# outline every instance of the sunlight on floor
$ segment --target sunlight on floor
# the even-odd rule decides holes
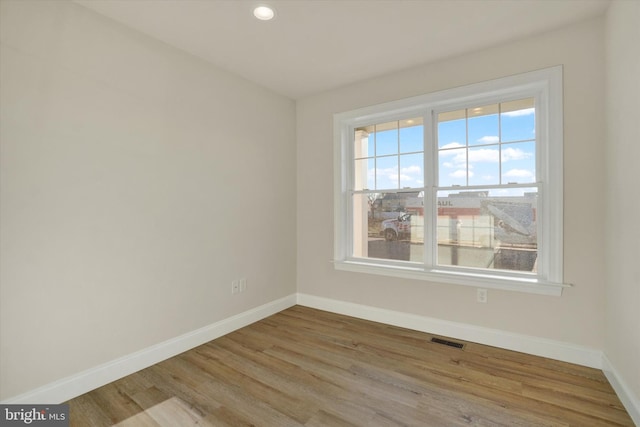
[[[173,397],[150,408],[115,425],[117,427],[129,427],[152,426],[172,427],[179,426],[183,427],[192,426],[214,426],[206,421],[199,412],[177,397]]]

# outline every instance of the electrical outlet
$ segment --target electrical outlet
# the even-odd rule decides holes
[[[231,290],[232,294],[236,294],[240,292],[240,281],[238,280],[233,280],[232,283]]]
[[[247,279],[245,278],[243,278],[239,280],[239,292],[244,292],[247,288]]]
[[[487,289],[483,289],[479,288],[477,290],[477,302],[482,303],[487,303]]]

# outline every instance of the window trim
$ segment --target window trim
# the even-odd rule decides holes
[[[564,288],[572,285],[563,283],[563,143],[562,65],[544,69],[449,89],[409,98],[366,107],[334,115],[334,267],[339,270],[470,286],[508,290],[549,295],[561,295]],[[351,171],[350,145],[354,128],[380,121],[386,121],[409,114],[423,115],[425,119],[425,129],[433,129],[432,110],[463,108],[475,103],[493,99],[498,102],[519,96],[536,96],[536,116],[537,184],[542,190],[539,206],[543,227],[538,234],[540,242],[539,262],[542,272],[537,277],[529,275],[525,277],[516,272],[492,271],[481,273],[427,265],[409,265],[377,259],[351,258],[352,235],[351,214],[349,207]],[[425,175],[425,209],[427,205],[427,194],[434,193],[434,180]],[[425,156],[430,148],[435,148],[436,144],[424,144]]]

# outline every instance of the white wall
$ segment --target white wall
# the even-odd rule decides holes
[[[640,168],[638,163],[640,159],[640,58],[640,1],[615,1],[608,10],[606,24],[606,42],[607,146],[606,250],[607,254],[607,272],[606,337],[604,345],[605,354],[627,387],[630,399],[635,400],[636,412],[636,422],[640,422],[640,197]]]
[[[295,239],[295,103],[67,1],[1,1],[1,163],[0,400],[12,397],[295,292]],[[248,292],[231,297],[230,285],[233,278],[247,277]]]
[[[603,19],[596,19],[553,32],[355,84],[301,100],[297,103],[298,164],[298,291],[304,294],[521,334],[569,343],[593,349],[602,349],[604,340],[604,210],[603,200],[605,169],[602,161],[604,154],[604,44]],[[475,288],[336,271],[330,262],[333,256],[332,115],[343,111],[551,66],[564,65],[565,221],[564,251],[565,281],[576,285],[559,297],[490,290],[488,304],[477,304]]]

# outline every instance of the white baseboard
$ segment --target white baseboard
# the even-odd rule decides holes
[[[505,331],[427,317],[336,300],[299,293],[296,301],[301,305],[350,316],[444,336],[497,347],[595,368],[602,369],[602,351],[595,349],[553,340],[513,333]]]
[[[3,401],[2,404],[51,404],[60,403],[150,366],[248,325],[292,306],[296,304],[296,294],[288,296],[257,307],[177,337],[152,346],[71,376],[59,380],[36,389]]]
[[[611,363],[605,354],[603,354],[603,366],[602,370],[607,378],[629,414],[636,425],[640,427],[640,401],[639,397],[635,395]]]

